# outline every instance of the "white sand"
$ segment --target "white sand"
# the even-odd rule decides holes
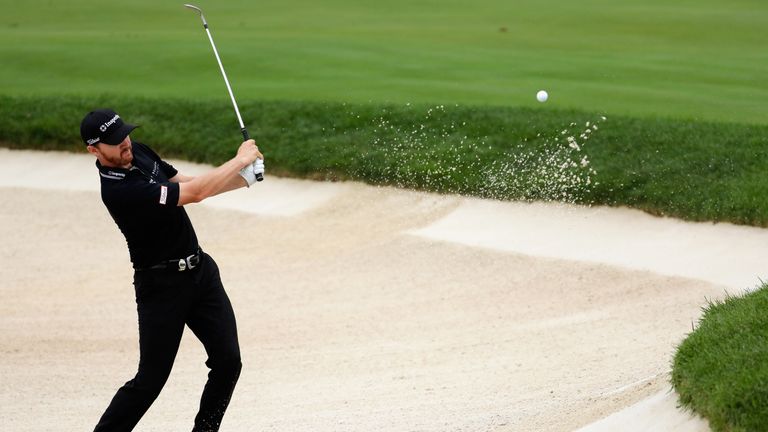
[[[98,173],[95,167],[95,158],[87,154],[76,155],[50,152],[13,151],[0,147],[0,187],[9,187],[69,191],[99,191],[100,186]],[[319,205],[347,189],[347,185],[284,179],[278,181],[263,182],[251,189],[245,188],[210,198],[204,204],[209,207],[245,211],[261,215],[282,216],[292,216]],[[209,170],[209,166],[176,160],[168,160],[180,172],[190,175],[197,175]]]
[[[765,258],[768,254],[768,230],[731,224],[691,223],[669,218],[655,217],[637,210],[599,207],[590,208],[555,204],[498,202],[478,199],[465,199],[457,209],[434,223],[412,233],[425,237],[537,256],[608,264],[633,269],[650,271],[658,274],[700,279],[726,286],[736,291],[758,285],[768,274]]]
[[[765,231],[718,225],[683,224],[624,210],[545,206],[523,206],[365,186],[356,183],[328,184],[267,177],[264,183],[214,204],[187,207],[203,247],[218,261],[238,318],[244,370],[221,431],[480,431],[574,431],[650,397],[629,411],[660,413],[675,400],[657,403],[667,384],[670,357],[697,317],[706,298],[721,297],[725,288],[748,288],[758,270],[743,261],[766,253],[752,236],[766,236]],[[137,331],[130,265],[124,241],[99,200],[97,175],[91,156],[0,150],[0,294],[4,300],[0,305],[0,415],[3,431],[90,430],[118,387],[133,376],[137,362]],[[206,374],[204,349],[187,333],[167,386],[136,431],[189,430]],[[697,257],[674,266],[653,257],[663,252],[644,240],[664,226],[663,248]],[[721,263],[699,249],[716,248],[728,242]],[[184,173],[199,169],[178,163]],[[707,430],[701,422],[692,430]]]

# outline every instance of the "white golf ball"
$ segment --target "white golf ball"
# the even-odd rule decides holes
[[[548,93],[544,90],[541,90],[537,92],[536,97],[539,102],[543,102],[547,101],[548,97]]]

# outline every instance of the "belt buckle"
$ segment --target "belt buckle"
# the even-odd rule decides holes
[[[187,268],[191,270],[191,269],[196,268],[199,264],[199,257],[197,254],[193,254],[189,256],[186,259]],[[193,259],[194,259],[197,258],[194,264],[193,263]]]
[[[178,260],[178,271],[184,271],[188,269],[190,270],[196,268],[199,264],[200,260],[198,254],[192,254],[185,258]],[[192,261],[196,258],[195,263]]]

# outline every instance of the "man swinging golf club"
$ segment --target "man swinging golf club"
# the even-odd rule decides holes
[[[102,200],[119,228],[125,236],[134,270],[134,283],[138,315],[140,359],[136,376],[119,389],[95,428],[95,432],[116,432],[131,431],[159,394],[168,377],[175,359],[185,325],[189,327],[204,346],[208,357],[206,364],[210,369],[192,432],[206,432],[218,430],[241,370],[240,354],[234,312],[222,284],[217,263],[199,247],[195,232],[183,206],[201,201],[212,196],[255,183],[256,176],[264,172],[263,157],[252,139],[244,141],[233,158],[215,169],[196,177],[181,174],[146,145],[131,140],[129,133],[136,127],[124,122],[118,114],[109,109],[100,109],[88,113],[81,122],[81,136],[89,152],[95,156],[101,183]]]

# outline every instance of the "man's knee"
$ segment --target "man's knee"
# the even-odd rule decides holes
[[[238,378],[242,369],[242,362],[239,353],[225,356],[219,356],[215,358],[210,358],[206,363],[211,370],[211,372],[219,375],[232,377],[235,381]]]
[[[170,368],[159,370],[151,370],[147,368],[141,368],[141,366],[136,376],[132,381],[134,387],[154,396],[157,397],[166,383],[170,373]]]

